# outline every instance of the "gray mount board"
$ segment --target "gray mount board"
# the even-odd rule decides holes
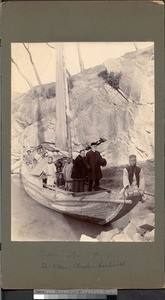
[[[164,284],[164,192],[163,145],[164,89],[163,85],[164,79],[164,8],[162,4],[146,1],[104,1],[81,1],[33,2],[29,1],[23,2],[12,2],[3,3],[2,14],[2,288],[7,289],[84,289],[135,288],[161,288]],[[11,100],[11,69],[10,50],[11,42],[47,42],[61,41],[113,41],[154,41],[155,45],[155,94],[156,104],[155,149],[156,165],[155,169],[156,179],[156,241],[152,243],[95,243],[63,242],[11,242],[11,236],[10,157],[10,134],[11,122],[10,118]],[[107,262],[103,267],[100,263],[103,259]],[[91,260],[93,267],[88,267]]]

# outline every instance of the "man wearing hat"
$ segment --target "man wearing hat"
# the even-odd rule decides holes
[[[91,142],[91,150],[87,152],[86,156],[86,160],[87,164],[89,167],[89,182],[88,191],[92,191],[93,187],[93,182],[94,184],[94,190],[97,191],[99,190],[99,182],[102,177],[101,166],[105,166],[107,162],[106,161],[100,154],[97,150],[97,143],[93,142],[92,144]]]
[[[145,188],[145,182],[144,178],[143,171],[138,165],[137,167],[137,162],[136,155],[130,155],[129,158],[129,164],[123,171],[123,186],[125,191],[126,189],[128,193],[139,193],[142,195],[144,194]]]

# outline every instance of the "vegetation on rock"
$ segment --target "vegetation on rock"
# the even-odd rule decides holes
[[[102,77],[106,83],[113,87],[114,89],[118,90],[120,86],[120,80],[122,76],[122,72],[116,73],[115,75],[115,73],[111,71],[110,74],[107,70],[106,68],[106,70],[99,73],[98,76],[98,77]]]

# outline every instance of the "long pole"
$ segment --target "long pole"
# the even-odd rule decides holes
[[[25,48],[28,53],[29,57],[30,60],[35,74],[38,82],[41,86],[42,83],[41,80],[39,76],[39,74],[37,70],[34,62],[30,51],[29,48],[29,43],[27,47],[25,43],[23,43],[24,48]]]
[[[64,52],[63,53],[63,57],[64,71],[64,75],[65,89],[65,93],[66,109],[66,116],[67,132],[67,139],[68,155],[71,159],[72,157],[72,145],[71,130],[71,126],[70,113],[70,109],[69,94],[68,89],[67,72],[65,63]]]
[[[80,46],[79,43],[77,43],[78,55],[80,68],[81,72],[84,70],[84,64],[81,54]]]

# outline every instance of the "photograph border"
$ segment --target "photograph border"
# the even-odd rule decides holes
[[[2,288],[9,289],[41,288],[45,289],[54,288],[58,289],[85,288],[159,288],[164,286],[164,162],[164,133],[163,129],[164,107],[164,36],[163,32],[164,16],[164,7],[155,3],[147,2],[103,1],[95,2],[89,1],[83,2],[75,1],[49,2],[11,2],[3,4],[2,23],[2,140],[2,249]],[[11,72],[10,59],[10,43],[25,41],[29,42],[36,41],[136,41],[155,41],[155,103],[156,107],[155,146],[156,168],[155,166],[156,186],[156,238],[155,243],[97,243],[57,242],[10,242],[11,215],[10,210],[11,205],[10,200],[10,130],[11,126],[10,115],[10,76]],[[101,268],[98,263],[105,257],[108,263]],[[91,269],[87,263],[92,261],[95,267]],[[78,262],[82,267],[73,267]],[[58,261],[59,267],[54,267]]]
[[[109,101],[107,98],[105,103],[104,100],[104,96],[101,100],[101,95],[98,89],[98,95],[103,104],[101,106],[103,110],[105,104],[107,112],[114,112],[120,118],[119,125],[115,123],[117,127],[114,130],[118,132],[114,143],[120,145],[120,141],[123,134],[124,126],[123,122],[126,121],[127,130],[131,130],[126,132],[126,138],[123,136],[124,145],[122,145],[122,149],[116,151],[112,143],[114,132],[111,132],[111,125],[113,129],[113,120],[110,120],[107,126],[108,130],[104,133],[104,129],[101,123],[104,117],[103,112],[101,117],[98,118],[96,126],[97,133],[94,133],[95,137],[96,138],[82,135],[82,137],[77,134],[72,141],[72,152],[73,166],[79,156],[79,151],[83,149],[86,156],[89,150],[91,149],[89,141],[93,141],[99,137],[100,135],[103,136],[103,140],[100,144],[98,140],[98,150],[102,158],[102,152],[105,160],[106,158],[106,165],[101,166],[101,174],[102,178],[99,179],[99,185],[105,189],[98,195],[96,193],[97,200],[101,202],[105,198],[107,202],[110,198],[115,203],[114,199],[117,200],[117,192],[119,199],[124,198],[123,189],[123,176],[122,171],[125,170],[129,161],[129,155],[133,153],[136,154],[138,167],[142,168],[142,172],[144,175],[142,179],[140,174],[140,182],[143,181],[142,185],[145,190],[144,195],[136,200],[133,196],[132,201],[135,199],[136,204],[134,203],[135,210],[129,204],[130,211],[127,207],[122,219],[119,210],[123,210],[123,204],[122,206],[118,203],[113,214],[111,212],[112,208],[104,208],[104,218],[102,222],[98,220],[92,220],[92,209],[90,208],[91,219],[87,212],[88,221],[84,218],[82,218],[84,214],[75,216],[73,218],[73,213],[62,212],[58,206],[54,209],[50,205],[51,212],[49,216],[53,216],[52,224],[52,231],[50,227],[50,234],[53,233],[53,228],[55,229],[54,236],[52,234],[50,238],[48,238],[46,233],[40,234],[38,236],[37,232],[34,235],[33,228],[37,231],[38,226],[40,230],[40,226],[39,223],[45,222],[47,218],[43,216],[47,209],[41,210],[47,206],[47,202],[46,198],[40,211],[40,206],[35,206],[39,208],[39,214],[43,212],[42,219],[39,220],[36,214],[32,215],[36,219],[36,227],[31,218],[25,216],[25,220],[19,219],[20,221],[19,226],[15,225],[15,218],[17,224],[18,217],[15,217],[15,212],[17,214],[18,205],[21,204],[19,194],[15,195],[15,188],[18,189],[16,182],[20,181],[24,181],[19,179],[25,176],[25,180],[28,181],[27,173],[29,168],[25,167],[27,162],[26,157],[27,150],[31,149],[34,160],[34,164],[31,164],[34,176],[35,168],[38,164],[38,155],[36,159],[36,152],[39,146],[40,137],[36,140],[37,133],[39,136],[39,127],[35,128],[35,135],[30,131],[28,130],[36,124],[38,111],[36,111],[38,108],[39,112],[42,112],[43,120],[41,123],[47,131],[48,127],[44,126],[44,120],[52,111],[48,109],[48,115],[43,112],[43,108],[37,102],[39,91],[42,85],[49,88],[49,87],[57,89],[57,83],[55,87],[53,81],[56,82],[55,76],[51,71],[56,69],[56,56],[54,52],[56,52],[56,46],[60,43],[51,43],[51,44],[42,42],[34,43],[27,43],[28,50],[34,61],[37,71],[38,76],[36,81],[35,73],[33,72],[28,53],[25,48],[24,43],[11,43],[11,83],[12,81],[11,90],[11,121],[11,132],[15,130],[14,120],[17,121],[17,118],[23,122],[27,121],[30,126],[25,128],[25,135],[23,130],[17,133],[17,125],[16,128],[17,135],[11,136],[11,148],[13,147],[11,158],[12,160],[13,152],[16,155],[24,152],[23,174],[21,168],[22,160],[14,159],[14,163],[11,162],[11,205],[12,209],[11,214],[11,241],[20,241],[24,242],[29,241],[48,241],[63,241],[98,242],[115,242],[114,237],[121,238],[121,234],[125,232],[130,226],[135,224],[134,218],[138,217],[142,218],[150,212],[151,213],[150,218],[152,217],[152,222],[150,219],[149,224],[152,225],[150,230],[154,229],[152,232],[153,236],[149,238],[141,237],[145,232],[141,233],[134,238],[134,231],[131,233],[129,228],[130,234],[123,235],[121,242],[155,242],[155,231],[154,227],[155,215],[154,207],[155,201],[155,170],[154,166],[155,160],[154,154],[155,144],[154,130],[155,126],[155,78],[154,67],[155,63],[154,50],[154,42],[144,42],[140,43],[130,42],[73,42],[63,42],[61,50],[64,54],[64,58],[66,69],[69,70],[69,75],[74,81],[78,79],[78,82],[85,79],[90,78],[91,74],[96,71],[95,77],[103,88],[107,93],[106,87],[109,87]],[[100,75],[102,78],[102,70],[109,69],[108,63],[115,62],[120,63],[120,67],[121,79],[123,83],[123,90],[122,88],[122,83],[119,89],[115,88],[111,89],[112,84],[105,83],[105,80],[99,80]],[[68,237],[67,233],[63,234],[63,229],[61,232],[61,237],[59,237],[55,228],[54,227],[57,224],[57,231],[61,220],[57,221],[60,215],[72,217],[71,228],[73,224],[73,233],[78,237]],[[79,125],[81,122],[80,128],[82,128],[83,120],[81,117],[81,112],[79,112],[75,115],[75,111],[72,102],[72,98],[77,95],[73,88],[73,95],[69,96],[69,106],[71,105],[71,110],[74,115],[73,120],[71,127],[71,132],[75,132],[76,130],[74,123],[74,119],[78,117],[80,113],[80,118]],[[135,140],[134,134],[137,135],[140,130],[146,140],[147,144],[145,148],[145,141],[137,139],[134,143],[130,137],[130,147],[127,147],[127,153],[125,149],[125,143],[129,143],[129,136],[131,135]],[[19,111],[19,107],[15,110],[14,108],[17,103],[17,95],[19,98],[21,94],[25,111],[24,120]],[[35,102],[35,114],[33,122],[28,121],[30,116],[26,113],[26,107],[34,104]],[[42,135],[43,142],[53,143],[55,141],[57,130],[55,129],[52,133],[48,132],[48,140],[45,140],[45,134]],[[149,83],[147,76],[145,75],[139,80],[137,73],[139,69],[141,76],[145,71],[145,67],[143,67],[149,63],[150,70],[148,70],[151,82]],[[80,65],[78,50],[78,43],[79,45],[85,68],[81,74],[80,70],[81,66]],[[44,65],[47,60],[47,55],[50,59],[50,48],[47,47],[51,47],[51,64],[46,65],[43,73],[39,71],[40,67]],[[126,116],[128,107],[128,114],[130,110],[132,120],[134,123],[134,129],[127,124],[127,122],[131,122],[128,115],[125,121],[125,114]],[[40,203],[39,199],[32,196],[32,203],[29,199],[28,205],[36,205],[36,201]],[[51,78],[43,76],[47,67],[48,67],[51,74]],[[117,222],[113,223],[110,221],[111,213],[114,217],[119,215]],[[23,183],[22,186],[26,194],[21,194],[22,198],[30,195]],[[93,135],[93,129],[92,132],[88,123],[86,130],[89,135]],[[136,96],[136,94],[138,87],[144,89],[143,93]],[[94,109],[96,105],[93,97],[93,104],[88,104],[88,108],[91,111],[90,105]],[[62,172],[65,179],[65,166],[63,165],[60,172]],[[66,185],[62,187],[61,193],[64,190],[65,195],[68,187]],[[53,155],[56,168],[56,157],[48,151],[46,155]],[[127,88],[127,80],[130,92],[122,94]],[[80,102],[85,100],[83,93],[78,95],[81,97]],[[95,200],[95,194],[89,196],[89,200]],[[57,94],[55,99],[51,95],[50,101],[56,102]],[[63,149],[58,143],[54,145],[62,151]],[[93,55],[94,62],[90,60],[92,51],[96,55]],[[52,117],[57,119],[57,112],[54,111]],[[99,207],[94,217],[99,218]],[[147,99],[144,95],[144,90],[151,98]],[[145,150],[143,157],[140,152],[140,148]],[[46,103],[52,107],[52,102],[50,104],[48,99],[46,97]],[[127,70],[128,56],[130,61],[130,66]],[[85,189],[87,192],[87,179],[84,183]],[[147,215],[143,222],[138,227],[146,223]],[[25,97],[33,97],[29,99],[29,105],[27,102]],[[40,54],[45,52],[45,60],[43,63],[43,55]],[[146,198],[146,208],[144,203],[143,207],[140,202],[144,202]],[[112,70],[119,72],[119,67],[115,70],[115,65]],[[92,112],[94,119],[97,110]],[[131,106],[135,109],[136,113],[131,111]],[[26,227],[27,225],[29,234],[26,235]],[[115,110],[113,111],[113,104],[117,105]],[[46,185],[43,191],[46,192],[48,187]],[[32,94],[33,88],[37,93],[37,94]],[[115,150],[119,156],[116,160]],[[90,228],[87,234],[85,227]],[[120,115],[120,111],[122,114],[124,119],[123,121]],[[21,230],[21,225],[24,226],[25,230]],[[26,128],[30,134],[27,137]],[[30,221],[32,230],[28,227]],[[27,142],[23,139],[26,134]],[[68,199],[67,194],[66,197],[70,202],[72,196]],[[74,188],[70,191],[73,193],[75,192]],[[130,87],[135,85],[135,90]],[[108,184],[103,182],[108,179]],[[27,84],[29,79],[31,80],[30,84]],[[149,131],[145,130],[145,124]],[[125,157],[121,159],[123,152]],[[12,166],[16,163],[16,169]],[[74,178],[70,184],[74,184]],[[111,187],[113,193],[109,193]],[[134,149],[132,152],[131,150],[133,144]],[[35,56],[39,54],[40,59]],[[142,122],[140,126],[139,121],[141,121],[142,116]],[[25,73],[28,76],[26,81]],[[145,87],[145,80],[148,81]],[[83,209],[79,208],[82,214]],[[27,215],[28,216],[30,215],[30,209]],[[146,166],[146,162],[151,164]],[[56,184],[52,187],[56,189]],[[43,223],[43,228],[47,225]],[[113,136],[109,137],[110,132]],[[128,71],[129,70],[132,76],[131,77]],[[30,138],[32,133],[32,142]],[[83,138],[84,144],[81,144]],[[99,226],[104,224],[108,226]],[[141,63],[140,68],[137,66]],[[92,93],[92,86],[90,86],[91,91]],[[114,94],[115,98],[111,99]],[[62,156],[70,155],[70,153],[67,154]],[[57,213],[59,208],[60,214]],[[19,65],[19,69],[15,67]],[[53,126],[57,126],[55,122]],[[44,168],[42,167],[40,174]],[[40,180],[42,183],[42,179],[40,176]],[[108,191],[105,196],[106,189]],[[152,196],[151,200],[148,196]],[[53,110],[56,108],[53,105]],[[106,118],[106,113],[104,109],[105,116]],[[138,114],[138,119],[135,115]],[[75,89],[78,93],[80,92],[76,89]],[[21,112],[23,113],[21,105]],[[45,151],[48,150],[46,146]],[[112,154],[108,156],[109,152]],[[107,154],[104,153],[108,150]],[[119,53],[116,55],[116,51]],[[41,80],[38,80],[39,76]],[[43,95],[41,95],[41,96],[43,100]],[[52,124],[50,129],[52,130]],[[99,133],[102,127],[101,133]],[[88,146],[86,145],[88,140]],[[88,165],[87,161],[85,165]],[[151,174],[147,173],[151,171]],[[104,176],[104,172],[107,174]],[[152,182],[154,186],[151,186]],[[128,189],[126,193],[129,193]],[[102,205],[104,206],[104,200]],[[66,223],[64,219],[64,225]],[[76,225],[79,227],[76,229]],[[116,241],[120,243],[120,240]],[[64,164],[67,163],[65,160]],[[23,71],[23,76],[21,71]],[[25,99],[26,105],[24,102]],[[136,125],[137,122],[138,128]],[[69,54],[68,56],[67,50]],[[89,221],[91,225],[90,227]],[[86,103],[85,110],[86,110]]]

